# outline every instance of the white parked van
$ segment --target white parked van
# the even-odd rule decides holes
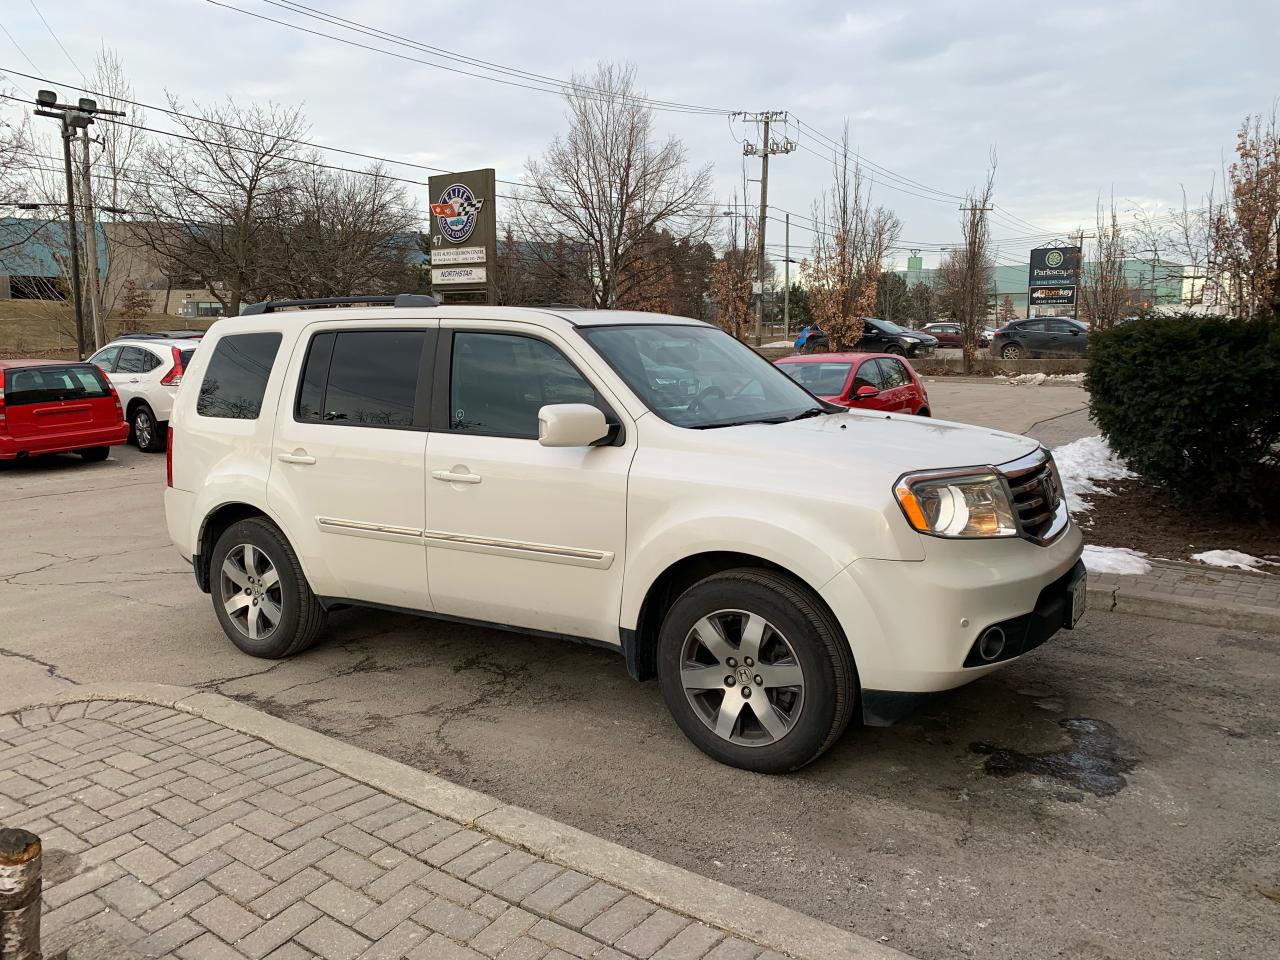
[[[797,769],[824,752],[856,715],[869,724],[891,723],[923,695],[969,683],[1077,622],[1086,598],[1080,534],[1068,517],[1051,455],[1028,437],[922,418],[828,407],[729,334],[692,319],[629,312],[435,305],[429,297],[260,304],[215,324],[193,356],[170,419],[168,528],[230,640],[248,654],[277,659],[313,643],[335,606],[364,605],[585,641],[619,650],[636,680],[656,678],[675,720],[694,743],[720,761],[767,773]]]

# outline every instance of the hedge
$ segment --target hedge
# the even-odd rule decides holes
[[[1138,472],[1187,499],[1215,498],[1215,505],[1234,511],[1249,508],[1280,517],[1280,468],[1280,321],[1197,317],[1186,315],[1139,320],[1091,335],[1086,383],[1093,417],[1114,450]]]

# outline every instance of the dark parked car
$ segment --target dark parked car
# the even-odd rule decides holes
[[[918,331],[936,337],[939,346],[951,348],[961,348],[963,344],[963,335],[961,326],[957,323],[945,322],[938,322],[925,325]],[[986,328],[980,328],[976,332],[976,338],[978,345],[985,347],[991,343],[991,335]]]
[[[856,348],[858,353],[887,353],[899,356],[918,357],[929,356],[938,345],[938,339],[925,332],[905,329],[890,321],[863,317],[864,329]],[[804,340],[803,346],[797,340],[797,350],[801,353],[821,353],[827,350],[827,335],[815,327]]]
[[[995,332],[990,349],[992,356],[1007,359],[1084,356],[1087,350],[1088,328],[1084,323],[1070,318],[1044,317],[1034,317],[1024,320],[1012,321]]]

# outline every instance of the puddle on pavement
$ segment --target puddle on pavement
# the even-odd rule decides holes
[[[1084,718],[1072,718],[1058,721],[1071,740],[1070,746],[1061,749],[1031,754],[978,741],[970,745],[971,752],[987,756],[984,766],[985,772],[992,776],[1008,777],[1023,773],[1059,780],[1079,790],[1099,796],[1115,795],[1128,784],[1123,774],[1133,770],[1136,762],[1118,756],[1116,752],[1117,737],[1113,727],[1103,721]]]

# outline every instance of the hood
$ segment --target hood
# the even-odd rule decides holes
[[[905,472],[973,466],[1000,465],[1030,454],[1040,445],[1035,439],[982,427],[907,415],[852,411],[779,424],[753,424],[702,431],[705,436],[743,445],[818,472],[844,471],[894,480]]]

